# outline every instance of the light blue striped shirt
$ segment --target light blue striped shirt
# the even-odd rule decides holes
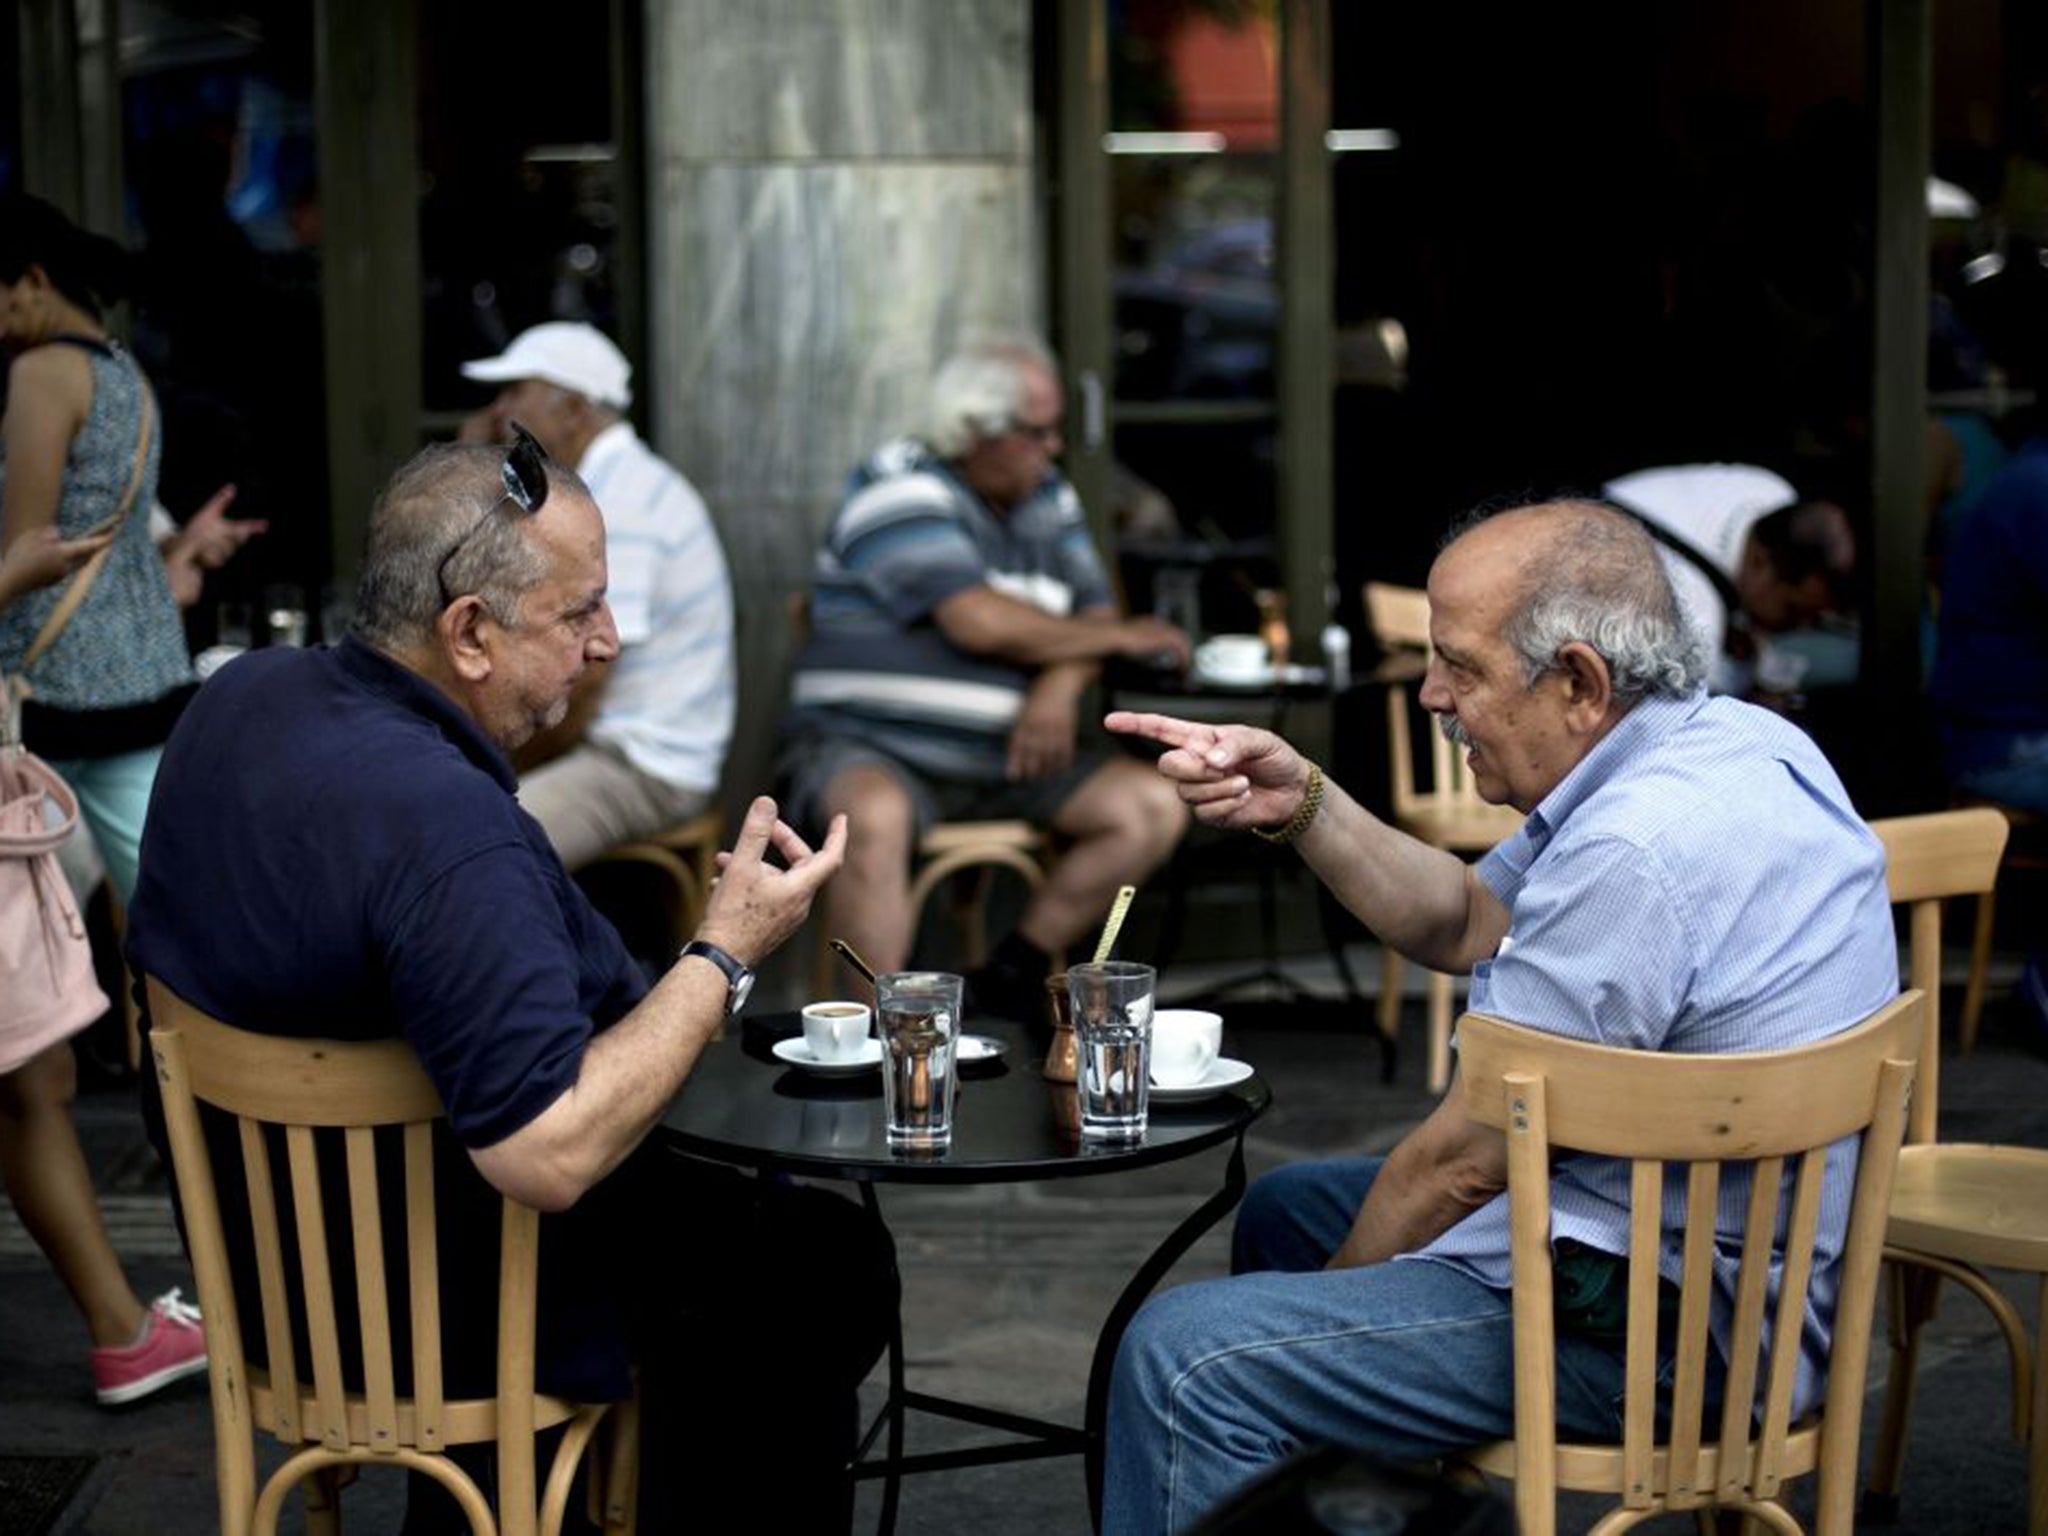
[[[644,774],[680,790],[713,791],[718,784],[733,724],[737,697],[731,585],[719,537],[703,500],[685,478],[647,447],[628,424],[619,421],[595,436],[576,467],[605,519],[609,602],[622,645],[588,734],[613,746]]]
[[[984,585],[1059,617],[1113,604],[1114,593],[1088,532],[1078,497],[1058,471],[1050,471],[1034,491],[1000,516],[921,443],[903,438],[884,445],[857,468],[817,556],[810,636],[794,670],[792,697],[801,726],[870,739],[933,776],[958,782],[1002,783],[1008,742],[1034,671],[956,647],[940,631],[933,612],[951,596]]]
[[[1477,875],[1510,911],[1510,936],[1473,972],[1469,1007],[1549,1032],[1615,1047],[1695,1053],[1770,1051],[1822,1039],[1855,1025],[1898,992],[1898,963],[1880,845],[1857,815],[1833,769],[1806,735],[1769,712],[1731,699],[1695,696],[1641,702],[1533,810],[1520,830],[1482,859]],[[1554,1168],[1552,1233],[1619,1256],[1628,1252],[1629,1168],[1624,1161],[1577,1155]],[[1801,1410],[1818,1402],[1855,1166],[1852,1140],[1829,1152],[1796,1402]],[[1496,1288],[1510,1285],[1508,1199],[1501,1195],[1412,1257],[1451,1263]],[[1714,1334],[1726,1346],[1748,1190],[1747,1168],[1724,1175],[1719,1200]],[[1684,1180],[1675,1176],[1665,1191],[1663,1273],[1679,1277]]]

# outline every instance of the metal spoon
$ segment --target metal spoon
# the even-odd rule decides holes
[[[871,985],[875,985],[877,980],[876,974],[852,946],[842,939],[832,938],[827,941],[830,948],[836,952]]]

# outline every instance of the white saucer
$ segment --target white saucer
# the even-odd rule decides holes
[[[1189,1102],[1209,1097],[1247,1080],[1253,1075],[1254,1069],[1249,1064],[1230,1058],[1218,1057],[1204,1077],[1191,1084],[1169,1087],[1153,1083],[1149,1090],[1149,1101],[1165,1103]]]
[[[1205,666],[1198,661],[1194,668],[1194,674],[1198,681],[1213,686],[1222,687],[1269,688],[1276,680],[1276,669],[1270,662],[1247,668],[1224,668]]]
[[[867,1071],[878,1064],[882,1057],[881,1042],[871,1037],[863,1041],[860,1053],[851,1059],[834,1062],[821,1062],[813,1056],[807,1043],[801,1036],[774,1042],[771,1051],[779,1060],[805,1071],[822,1076],[847,1076]]]
[[[1001,1041],[988,1036],[965,1034],[959,1038],[956,1049],[957,1060],[962,1065],[974,1065],[997,1061],[1004,1053],[1005,1047]]]

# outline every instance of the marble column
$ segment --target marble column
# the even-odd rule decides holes
[[[978,332],[1044,328],[1041,242],[1034,197],[1029,0],[649,0],[646,9],[649,375],[654,443],[700,487],[717,517],[733,572],[740,623],[741,711],[724,793],[729,809],[767,786],[791,653],[791,613],[808,593],[815,546],[849,468],[878,441],[914,427],[931,369],[958,341]]]

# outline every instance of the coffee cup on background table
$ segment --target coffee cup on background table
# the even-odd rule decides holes
[[[813,1059],[821,1063],[850,1062],[862,1054],[870,1031],[870,1011],[866,1004],[852,1000],[829,1000],[808,1004],[801,1011],[804,1040]]]
[[[1212,1068],[1220,1052],[1222,1020],[1218,1013],[1201,1010],[1176,1008],[1155,1010],[1153,1017],[1150,1074],[1153,1083],[1164,1088],[1190,1087],[1202,1081]]]

